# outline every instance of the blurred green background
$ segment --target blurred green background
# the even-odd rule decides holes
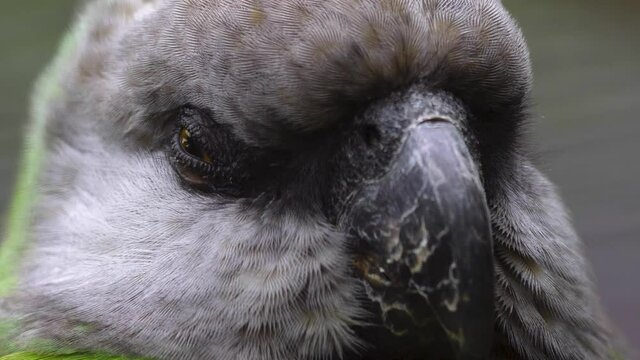
[[[605,307],[632,347],[640,348],[640,75],[640,2],[632,0],[503,0],[521,25],[531,49],[536,78],[531,134],[537,153],[537,163],[556,183],[573,215],[577,229],[584,240],[593,265]],[[74,15],[75,2],[70,0],[0,0],[0,215],[4,212],[11,194],[17,161],[22,144],[22,134],[26,123],[30,89],[36,77],[55,51],[59,39]]]

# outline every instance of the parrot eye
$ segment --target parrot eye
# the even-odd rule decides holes
[[[213,163],[211,155],[195,142],[193,141],[191,133],[187,128],[181,127],[179,134],[179,144],[181,149],[185,152],[201,161],[211,165]]]
[[[179,176],[188,185],[203,191],[229,194],[234,195],[248,185],[248,179],[252,174],[251,170],[260,168],[253,159],[256,152],[250,150],[235,138],[229,128],[217,123],[210,112],[190,106],[184,106],[178,113],[178,123],[170,147],[170,157]]]

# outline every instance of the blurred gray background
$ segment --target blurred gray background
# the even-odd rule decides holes
[[[640,61],[640,2],[633,0],[503,0],[521,24],[531,50],[536,79],[532,125],[532,141],[538,152],[537,163],[555,181],[574,217],[577,230],[585,241],[594,269],[605,307],[632,348],[640,349]],[[55,51],[59,39],[73,17],[75,6],[73,0],[0,0],[0,215],[5,212],[11,194],[27,116],[28,100],[30,89],[37,75]]]

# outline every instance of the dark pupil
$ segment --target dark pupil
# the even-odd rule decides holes
[[[183,149],[191,154],[192,146],[190,139],[190,134],[186,129],[182,129],[180,135],[180,144]]]
[[[184,151],[195,157],[210,164],[211,160],[207,153],[202,150],[198,144],[191,141],[191,134],[186,128],[182,128],[180,132],[179,141],[180,145]]]
[[[183,128],[181,131],[180,136],[180,144],[183,149],[190,154],[197,157],[201,157],[202,153],[202,152],[191,140],[191,135],[188,130],[187,130]]]

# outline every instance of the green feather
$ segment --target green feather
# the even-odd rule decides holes
[[[60,85],[61,77],[76,46],[80,25],[75,30],[68,33],[65,37],[54,61],[37,81],[32,99],[31,119],[25,142],[25,148],[19,169],[14,196],[10,205],[5,238],[0,244],[0,300],[11,295],[16,289],[18,282],[18,273],[23,254],[28,244],[28,229],[31,219],[32,209],[37,197],[38,182],[45,150],[45,133],[48,109],[55,101],[60,100],[63,95]],[[17,350],[18,346],[6,340],[19,326],[17,322],[11,319],[0,318],[0,355]]]
[[[25,149],[16,181],[16,190],[10,207],[5,238],[0,249],[0,297],[5,297],[11,293],[17,284],[17,271],[21,257],[27,245],[27,235],[32,207],[37,197],[37,186],[45,148],[45,133],[47,114],[50,105],[63,96],[60,86],[60,79],[66,64],[71,56],[75,47],[79,29],[75,29],[66,36],[55,60],[39,79],[36,85],[32,100],[32,106],[31,121],[26,138]]]
[[[81,36],[85,31],[86,25],[81,21],[65,36],[55,59],[36,83],[32,99],[31,119],[26,137],[25,146],[19,169],[14,196],[10,205],[5,236],[0,245],[0,300],[11,295],[17,288],[20,263],[24,253],[28,246],[29,227],[34,203],[37,201],[38,186],[46,145],[46,129],[49,110],[51,105],[58,101],[63,101],[62,78],[70,63]],[[61,351],[43,341],[35,341],[26,347],[8,341],[6,337],[20,326],[13,320],[0,318],[0,360],[143,360],[138,358],[106,354],[74,351]]]

